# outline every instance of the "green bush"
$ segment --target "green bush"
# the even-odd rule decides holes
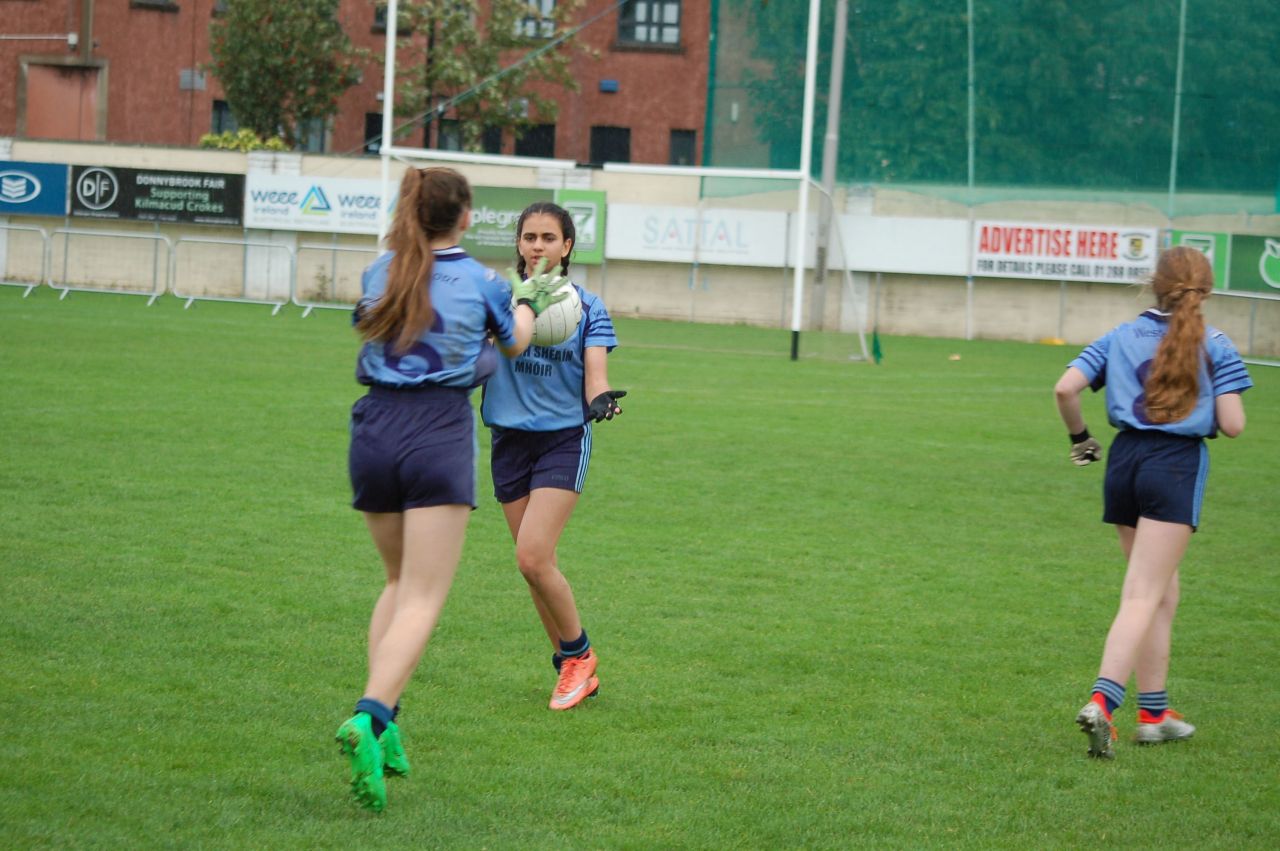
[[[256,150],[287,151],[289,147],[280,136],[273,136],[264,140],[253,130],[246,128],[236,131],[225,131],[219,134],[204,134],[199,141],[199,147],[208,149],[231,150],[245,152]]]

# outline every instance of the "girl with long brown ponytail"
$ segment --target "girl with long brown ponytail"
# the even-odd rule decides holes
[[[1139,694],[1136,742],[1154,744],[1189,738],[1196,729],[1170,708],[1166,686],[1173,621],[1179,598],[1178,566],[1198,522],[1209,460],[1204,438],[1239,436],[1246,422],[1241,396],[1252,384],[1241,358],[1227,335],[1205,324],[1200,304],[1213,292],[1213,271],[1204,253],[1180,245],[1161,254],[1151,284],[1157,305],[1088,345],[1054,386],[1057,408],[1071,438],[1070,461],[1081,467],[1101,458],[1101,444],[1089,434],[1083,418],[1080,397],[1085,388],[1105,389],[1109,422],[1119,431],[1110,448],[1104,484],[1104,522],[1115,525],[1127,565],[1119,607],[1106,639],[1099,672],[1090,698],[1075,719],[1088,738],[1090,757],[1113,758],[1116,734],[1111,715],[1123,701],[1129,676],[1134,673]]]
[[[460,557],[468,518],[475,505],[476,445],[469,393],[489,377],[499,360],[495,347],[508,357],[519,356],[530,343],[536,314],[557,300],[550,274],[514,282],[514,287],[467,255],[458,244],[470,221],[471,191],[464,176],[448,168],[408,169],[402,180],[395,217],[387,239],[388,249],[362,274],[362,297],[355,310],[355,326],[364,341],[357,360],[356,380],[370,389],[352,408],[349,465],[354,507],[360,510],[385,567],[385,585],[374,607],[368,630],[369,677],[354,715],[339,727],[336,738],[351,764],[351,787],[358,804],[379,812],[387,804],[384,774],[407,776],[409,769],[396,719],[400,696],[417,665],[444,604]]]

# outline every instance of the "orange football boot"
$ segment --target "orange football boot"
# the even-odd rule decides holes
[[[548,707],[553,710],[566,710],[572,708],[598,692],[599,681],[595,674],[597,666],[597,657],[593,649],[578,657],[568,657],[563,660],[557,683]]]

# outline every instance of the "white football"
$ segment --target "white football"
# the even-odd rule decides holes
[[[560,344],[572,336],[582,317],[582,304],[576,288],[572,283],[567,281],[557,292],[568,291],[568,297],[550,306],[539,315],[535,321],[532,339],[533,345],[550,346]]]

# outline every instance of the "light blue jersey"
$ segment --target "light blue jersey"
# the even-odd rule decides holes
[[[1204,346],[1208,363],[1202,362],[1199,378],[1199,395],[1194,410],[1185,418],[1174,423],[1155,424],[1146,419],[1144,385],[1158,347],[1168,328],[1168,314],[1150,308],[1132,322],[1122,324],[1089,345],[1070,364],[1085,374],[1095,392],[1105,386],[1108,417],[1113,426],[1120,429],[1156,430],[1191,437],[1214,437],[1217,432],[1215,397],[1228,393],[1239,393],[1252,387],[1252,382],[1236,349],[1228,337],[1216,328],[1207,327]]]
[[[467,255],[460,247],[434,251],[430,296],[435,315],[433,325],[404,353],[394,353],[392,343],[367,341],[359,353],[356,376],[360,384],[404,388],[428,384],[450,387],[472,388],[484,382],[502,359],[486,338],[490,333],[507,348],[515,345],[514,322],[509,283]],[[362,274],[362,297],[355,310],[356,318],[384,293],[393,251],[379,256]]]
[[[519,358],[501,361],[485,387],[481,411],[486,426],[533,431],[550,431],[581,426],[587,421],[588,402],[584,398],[584,351],[590,347],[604,347],[611,352],[618,344],[611,320],[602,302],[595,296],[575,284],[582,302],[582,317],[575,332],[563,343],[553,346],[531,346]]]

